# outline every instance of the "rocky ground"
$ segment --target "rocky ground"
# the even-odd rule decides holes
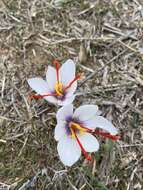
[[[39,190],[136,190],[142,190],[143,174],[143,62],[143,4],[142,0],[55,0],[1,0],[0,3],[0,189]],[[100,151],[92,155],[93,161],[89,163],[82,157],[74,166],[70,168],[63,166],[58,157],[53,131],[56,123],[55,114],[57,108],[42,99],[29,101],[28,97],[33,92],[27,83],[27,79],[31,77],[38,76],[45,77],[47,66],[51,64],[54,59],[59,59],[62,63],[69,58],[73,59],[77,65],[77,72],[82,74],[82,77],[78,84],[77,96],[74,103],[75,107],[86,103],[97,104],[105,117],[112,121],[119,130],[121,138],[118,142],[114,143],[111,140],[98,137],[100,144]]]

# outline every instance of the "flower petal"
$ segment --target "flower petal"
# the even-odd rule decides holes
[[[74,105],[71,104],[67,105],[59,109],[57,113],[56,117],[58,121],[60,120],[67,121],[65,120],[69,117],[72,117],[73,113],[73,106]]]
[[[28,79],[28,83],[33,90],[37,92],[36,93],[40,94],[41,95],[50,94],[51,92],[51,91],[49,87],[48,83],[41,78],[37,78],[39,77],[35,78]],[[43,97],[44,99],[52,103],[57,104],[57,100],[56,98],[51,96],[49,96],[45,97],[47,96]]]
[[[98,110],[98,106],[96,105],[84,105],[82,106],[81,106],[75,110],[73,117],[77,118],[81,121],[85,121],[88,120],[94,116],[95,116]]]
[[[74,95],[70,96],[66,97],[66,98],[63,103],[63,105],[72,104],[73,100],[74,102],[75,96],[76,95]]]
[[[27,80],[29,85],[30,85],[31,88],[39,94],[42,95],[48,93],[46,94],[50,93],[48,83],[41,78],[37,78],[39,77],[35,78],[32,78]]]
[[[77,86],[77,81],[75,81],[71,86],[71,87],[66,90],[66,91],[68,95],[72,95],[76,90]]]
[[[58,155],[59,153],[60,158],[64,165],[68,166],[72,166],[80,157],[81,156],[81,152],[80,148],[77,143],[75,139],[69,138],[68,136],[64,136],[58,143],[57,149],[58,151]]]
[[[101,116],[97,116],[94,118],[95,126],[98,128],[100,128],[107,131],[108,132],[113,135],[116,135],[118,132],[116,128],[114,127],[112,123],[105,118]]]
[[[69,59],[61,66],[59,73],[60,72],[61,81],[64,86],[67,86],[75,77],[75,62],[74,64],[73,60]]]
[[[51,103],[56,104],[54,105],[58,105],[58,102],[56,98],[51,96],[47,96],[46,98],[46,96],[43,98]]]
[[[79,139],[82,145],[87,152],[93,152],[98,151],[99,147],[99,144],[96,138],[92,135],[88,133],[86,133],[82,135],[79,135]]]
[[[83,122],[83,126],[88,128],[91,129],[95,129],[97,127],[96,124],[96,119],[97,118],[94,117],[90,118],[90,119]]]
[[[57,82],[56,73],[56,69],[54,67],[50,66],[48,66],[48,69],[46,75],[46,79],[50,89],[53,91],[56,83]]]
[[[65,124],[65,122],[61,122],[60,120],[59,124],[58,122],[55,128],[55,132],[54,137],[58,142],[66,133]]]
[[[59,105],[64,106],[70,104],[74,101],[75,97],[75,95],[71,95],[73,96],[67,96],[63,101],[59,100],[58,103]]]

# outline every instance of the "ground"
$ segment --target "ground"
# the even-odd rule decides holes
[[[52,1],[48,0],[1,0],[0,5],[0,104],[0,189],[39,190],[114,190],[141,190],[143,181],[143,80],[143,4],[142,0],[59,0]],[[56,124],[55,115],[57,108],[42,99],[29,101],[29,95],[33,93],[26,80],[31,77],[38,76],[45,77],[45,73],[48,65],[51,65],[54,59],[58,59],[62,63],[69,58],[73,59],[76,63],[77,67],[77,73],[81,73],[82,77],[78,84],[77,95],[74,105],[76,107],[83,104],[97,104],[105,117],[112,121],[116,128],[118,128],[121,139],[117,142],[112,142],[111,140],[97,137],[100,142],[100,150],[92,155],[93,160],[89,164],[83,157],[72,167],[65,167],[60,161],[57,153],[56,142],[54,139],[54,128]]]

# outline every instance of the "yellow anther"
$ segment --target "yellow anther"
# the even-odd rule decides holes
[[[86,132],[87,130],[86,129],[81,127],[79,124],[72,122],[71,122],[69,126],[70,126],[71,136],[71,138],[75,138],[75,136],[74,129],[78,129],[80,133]]]
[[[71,138],[75,138],[75,134],[73,129],[71,127],[70,131],[71,129]]]
[[[56,83],[55,88],[55,90],[58,96],[62,96],[63,94],[63,86],[61,82],[57,82],[59,83]]]

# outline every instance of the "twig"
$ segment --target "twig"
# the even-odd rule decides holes
[[[119,147],[124,148],[133,147],[142,146],[143,148],[143,143],[139,143],[141,144],[136,144],[124,145],[119,145]]]
[[[87,80],[91,79],[94,75],[98,73],[104,69],[104,67],[99,68],[101,69],[96,70],[85,78],[81,83],[80,82],[78,86],[81,87]],[[118,58],[120,56],[124,54],[127,50],[126,48],[125,50],[120,53],[116,56],[111,59],[111,60],[106,63],[106,65],[108,65]]]

